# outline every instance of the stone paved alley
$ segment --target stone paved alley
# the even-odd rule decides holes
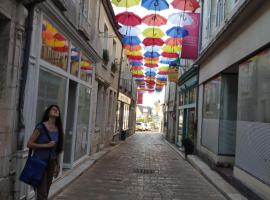
[[[184,160],[164,142],[161,135],[156,133],[137,133],[111,152],[98,161],[94,166],[89,169],[54,199],[56,200],[65,199],[76,200],[74,199],[101,200],[140,200],[138,199],[165,200],[219,200],[226,199],[214,187],[187,162]],[[145,169],[144,174],[142,169]]]

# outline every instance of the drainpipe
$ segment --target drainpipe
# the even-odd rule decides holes
[[[28,15],[26,23],[26,32],[25,41],[24,52],[23,57],[24,55],[21,71],[21,75],[19,93],[18,117],[18,131],[20,132],[21,129],[25,128],[25,126],[23,116],[24,99],[26,83],[27,79],[29,62],[31,47],[31,42],[33,26],[34,18],[34,14],[35,6],[40,3],[41,3],[46,0],[39,0],[35,1],[28,1],[24,4],[28,11]],[[22,145],[18,137],[18,149],[22,149]],[[19,134],[18,133],[18,136],[19,138]]]

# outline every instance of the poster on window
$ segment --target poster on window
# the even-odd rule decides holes
[[[192,16],[193,21],[192,25],[184,26],[184,27],[188,32],[188,36],[184,37],[182,44],[182,49],[181,58],[187,59],[191,59],[193,60],[197,59],[198,55],[198,51],[199,35],[200,13],[190,13],[188,14],[191,18]]]
[[[137,90],[137,104],[143,104],[143,91]]]

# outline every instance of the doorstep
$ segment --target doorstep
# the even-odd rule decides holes
[[[52,184],[49,195],[49,199],[53,199],[56,195],[63,191],[63,189],[67,187],[70,184],[76,179],[82,175],[85,171],[95,164],[96,161],[100,159],[108,153],[112,151],[120,145],[122,144],[121,141],[120,143],[114,146],[108,147],[103,150],[96,153],[87,157],[82,163],[78,165],[64,173],[62,177],[61,177]]]
[[[246,200],[248,199],[244,196],[237,190],[220,176],[217,172],[213,170],[204,162],[197,156],[195,155],[188,155],[187,160],[193,167],[197,170],[213,185],[228,199],[231,200]],[[170,143],[164,138],[162,139],[177,153],[184,159],[185,158],[184,153],[177,148],[177,147]]]

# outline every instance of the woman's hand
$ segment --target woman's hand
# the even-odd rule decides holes
[[[47,149],[48,148],[52,148],[56,146],[56,142],[54,141],[50,141],[50,142],[46,144]]]

